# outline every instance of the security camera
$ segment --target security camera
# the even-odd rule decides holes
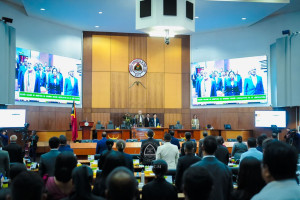
[[[165,37],[164,40],[165,44],[168,45],[170,44],[170,38],[169,37]]]

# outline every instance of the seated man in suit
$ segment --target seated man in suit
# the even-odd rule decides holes
[[[160,125],[160,122],[158,118],[157,119],[157,114],[155,113],[154,112],[153,117],[151,120],[151,127],[156,127]]]
[[[175,187],[170,183],[169,183],[165,180],[164,176],[168,170],[168,164],[163,160],[155,160],[153,164],[153,169],[152,169],[156,176],[154,180],[150,182],[143,186],[142,190],[142,194],[143,200],[150,200],[159,199],[172,200],[177,199],[177,192]]]
[[[217,149],[215,153],[215,157],[220,161],[224,163],[226,165],[228,165],[229,159],[229,152],[227,148],[228,147],[223,146],[223,141],[224,141],[222,136],[218,136],[217,138],[217,142],[218,144]]]
[[[176,169],[179,156],[178,147],[170,143],[171,139],[171,135],[168,133],[164,135],[164,141],[165,141],[164,145],[158,147],[157,149],[156,156],[156,160],[160,160],[161,159],[166,161],[169,169]]]
[[[133,166],[133,160],[131,155],[124,152],[125,146],[126,148],[126,143],[125,141],[121,139],[122,140],[118,140],[116,144],[116,149],[117,147],[118,151],[122,153],[125,158],[126,163],[126,167],[132,171],[132,172],[134,171]]]
[[[213,188],[209,199],[214,200],[229,200],[231,196],[232,188],[233,190],[232,179],[232,175],[231,171],[228,166],[218,160],[214,155],[214,154],[217,149],[217,141],[214,136],[208,136],[204,139],[202,148],[203,152],[203,156],[204,155],[202,160],[194,164],[193,166],[200,166],[206,168],[210,173],[214,175],[213,178],[213,182],[214,186]]]
[[[296,175],[298,158],[298,154],[295,148],[289,145],[282,142],[276,141],[268,143],[264,151],[262,166],[262,174],[263,178],[267,184],[261,191],[252,198],[252,200],[262,200],[286,199],[293,200],[300,199],[300,188],[296,180]]]
[[[180,149],[180,146],[179,139],[175,138],[174,136],[174,132],[175,131],[171,130],[169,132],[172,138],[171,140],[171,144],[175,145],[179,148],[177,149]]]
[[[176,173],[176,179],[175,177],[176,182],[176,186],[178,191],[182,191],[182,180],[183,174],[187,168],[188,168],[193,164],[201,160],[201,158],[197,156],[195,156],[194,142],[190,141],[188,141],[187,143],[186,141],[184,152],[185,150],[185,156],[180,157],[178,161]]]
[[[185,149],[184,151],[185,145],[187,141],[188,142],[191,141],[191,132],[186,132],[185,134],[186,142],[184,142],[183,144],[182,142],[181,152],[181,156],[184,156],[185,154]],[[197,151],[197,146],[196,142],[192,141],[193,142],[195,152],[194,153]]]
[[[70,70],[68,74],[69,74],[69,77],[65,79],[64,91],[64,95],[79,96],[78,83],[77,77],[76,79],[74,76],[74,70]]]
[[[189,167],[186,171],[183,176],[183,191],[186,199],[191,200],[196,200],[200,199],[203,200],[207,200],[211,199],[210,196],[213,186],[213,178],[209,171],[204,167],[196,166],[192,166],[194,167]]]
[[[73,150],[70,146],[70,145],[67,144],[67,139],[65,135],[60,135],[59,139],[60,141],[60,145],[58,151],[62,152],[64,151],[68,151],[73,152]]]
[[[248,146],[248,151],[242,154],[240,158],[240,162],[242,162],[242,160],[246,157],[247,157],[251,156],[256,158],[261,161],[262,161],[263,155],[263,153],[257,150],[256,147],[256,139],[254,138],[248,138],[247,144]]]
[[[107,190],[106,195],[106,199],[109,200],[132,199],[140,199],[136,197],[140,194],[139,193],[137,186],[138,185],[136,179],[131,171],[124,167],[118,167],[113,170],[112,171],[107,178],[106,185]]]
[[[237,140],[238,142],[233,145],[231,156],[232,155],[235,159],[236,160],[240,159],[242,153],[246,152],[248,150],[247,145],[243,143],[242,138],[242,136],[237,136]]]
[[[264,89],[263,85],[262,78],[261,76],[256,75],[256,70],[254,67],[250,72],[250,77],[246,78],[245,77],[244,88],[244,95],[251,95],[264,94]]]
[[[15,135],[11,135],[10,138],[10,144],[6,145],[8,146],[3,147],[3,150],[7,151],[9,153],[10,163],[12,163],[16,162],[23,163],[23,154],[22,147],[16,143],[17,139],[17,136]]]
[[[49,143],[50,151],[47,153],[41,155],[40,160],[39,170],[40,174],[43,177],[47,173],[50,178],[50,176],[54,176],[54,171],[55,167],[56,157],[61,153],[58,150],[60,142],[59,138],[55,137],[53,137],[49,139]]]
[[[153,160],[155,160],[156,156],[156,152],[159,145],[159,141],[155,139],[153,139],[154,134],[152,130],[148,130],[147,137],[148,135],[148,139],[144,141],[142,141],[141,147],[140,158],[140,162],[144,165],[151,165]]]
[[[102,154],[103,151],[107,149],[106,143],[107,139],[106,136],[107,136],[106,132],[103,132],[102,135],[102,139],[97,142],[96,153],[97,154]]]
[[[180,121],[177,121],[176,125],[175,125],[174,129],[183,129],[183,127],[180,123]]]

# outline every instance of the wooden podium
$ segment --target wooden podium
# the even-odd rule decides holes
[[[93,126],[94,122],[81,122],[79,123],[81,130],[82,128],[82,140],[89,140],[90,138],[90,133],[91,129]]]

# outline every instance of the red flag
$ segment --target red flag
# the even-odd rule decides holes
[[[75,101],[73,101],[71,116],[72,133],[72,141],[75,141],[76,140],[78,136],[77,121],[76,114]]]

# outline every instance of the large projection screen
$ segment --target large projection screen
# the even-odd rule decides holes
[[[255,111],[255,127],[270,127],[273,125],[275,125],[280,128],[285,128],[286,126],[286,111]]]
[[[26,110],[24,109],[0,109],[0,128],[15,128],[24,127],[26,115]]]
[[[191,107],[196,108],[214,105],[245,104],[268,104],[268,67],[267,56],[256,56],[254,57],[249,57],[228,59],[213,61],[199,62],[191,63],[191,74],[190,78],[191,90]]]

